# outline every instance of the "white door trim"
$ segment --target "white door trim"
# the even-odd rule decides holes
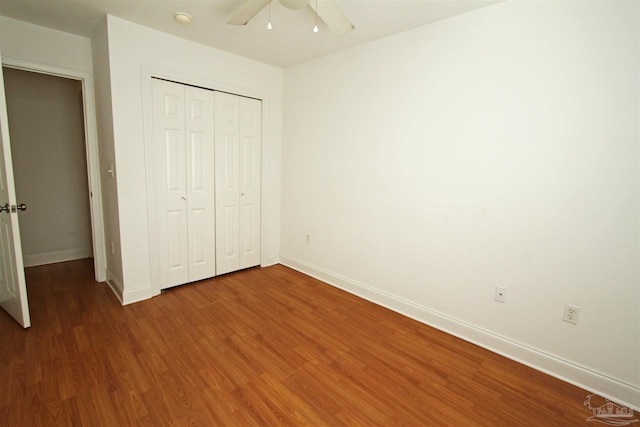
[[[228,92],[241,96],[262,100],[262,143],[261,174],[261,227],[261,266],[268,266],[267,243],[269,239],[265,205],[264,200],[267,200],[265,187],[266,179],[265,174],[267,170],[266,160],[268,156],[268,122],[265,118],[269,112],[269,96],[261,91],[249,89],[184,73],[155,66],[143,65],[141,71],[142,98],[143,103],[144,137],[146,176],[147,189],[155,188],[155,159],[154,152],[152,104],[153,100],[152,78],[158,78],[172,81],[178,83],[195,86],[216,91]],[[155,296],[161,294],[159,256],[157,252],[158,240],[157,199],[154,191],[147,191],[147,209],[149,229],[149,249],[151,288],[151,295]]]
[[[92,73],[26,61],[2,55],[2,66],[81,81],[82,86],[85,133],[86,156],[89,192],[94,262],[95,280],[99,282],[106,282],[106,258],[102,203],[102,196],[100,180],[99,154],[96,121],[94,87]]]

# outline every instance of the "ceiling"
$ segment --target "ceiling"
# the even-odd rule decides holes
[[[89,37],[98,22],[107,14],[186,39],[284,68],[343,49],[411,29],[425,24],[497,3],[504,0],[335,0],[355,26],[355,30],[344,36],[334,36],[323,23],[319,23],[320,31],[316,35],[312,30],[316,16],[310,6],[300,10],[289,10],[274,0],[271,6],[272,31],[266,29],[269,13],[268,7],[259,12],[246,26],[233,26],[226,23],[246,0],[0,0],[0,15],[83,36]],[[194,18],[190,25],[179,24],[173,18],[177,11],[188,12]],[[322,0],[317,0],[322,8]]]

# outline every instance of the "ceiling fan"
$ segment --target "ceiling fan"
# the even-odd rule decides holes
[[[308,6],[312,8],[332,32],[337,35],[343,35],[351,31],[355,28],[334,0],[279,0],[282,5],[290,9],[301,9]],[[228,22],[228,24],[235,25],[246,25],[252,18],[273,0],[247,0],[244,4]]]

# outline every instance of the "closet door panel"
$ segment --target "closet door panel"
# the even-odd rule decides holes
[[[239,168],[240,190],[240,268],[255,266],[260,264],[260,249],[261,199],[261,140],[262,126],[261,119],[262,115],[261,106],[261,101],[248,98],[240,98],[240,133],[241,143]]]
[[[223,245],[221,246],[223,259],[225,259],[230,268],[238,269],[236,261],[238,258],[238,213],[237,206],[225,206],[222,215],[221,224],[223,239]]]
[[[185,200],[181,199],[187,192],[186,176],[184,108],[184,91],[181,85],[153,79],[153,90],[154,145],[158,220],[158,229],[161,287],[164,288],[187,282],[188,278],[188,262],[187,229],[187,213]]]
[[[240,108],[239,97],[221,92],[215,92],[215,173],[216,187],[215,200],[216,222],[216,274],[223,274],[240,269],[238,218],[239,214],[239,202],[240,194],[238,169],[239,159],[239,116]]]
[[[189,281],[201,280],[215,275],[215,229],[214,206],[214,129],[213,120],[214,96],[212,91],[190,87],[185,87],[185,102],[186,108],[185,121],[187,141],[186,148],[187,167],[186,184],[188,191],[186,195],[188,212],[187,219],[189,253]]]
[[[184,211],[178,210],[166,211],[166,246],[168,257],[168,261],[167,266],[169,273],[174,273],[175,276],[182,277],[181,272],[186,270],[184,259],[185,249],[183,243],[186,237],[186,224]]]

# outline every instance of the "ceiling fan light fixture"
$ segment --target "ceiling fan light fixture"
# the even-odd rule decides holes
[[[320,32],[319,31],[317,23],[318,21],[318,0],[316,0],[315,15],[315,24],[313,28],[313,32],[316,33]]]
[[[192,18],[191,15],[185,12],[176,12],[174,15],[174,19],[179,23],[184,25],[188,25],[192,22]]]
[[[322,0],[322,8],[319,9],[319,0],[305,0],[278,0],[285,6],[291,6],[298,7],[302,5],[306,5],[315,11],[315,18],[314,33],[319,32],[319,21],[323,20],[323,32],[327,29],[336,36],[341,36],[350,32],[355,28],[336,2],[340,0]],[[231,25],[245,25],[262,10],[269,5],[274,0],[236,0],[245,2],[242,7],[226,22]]]

